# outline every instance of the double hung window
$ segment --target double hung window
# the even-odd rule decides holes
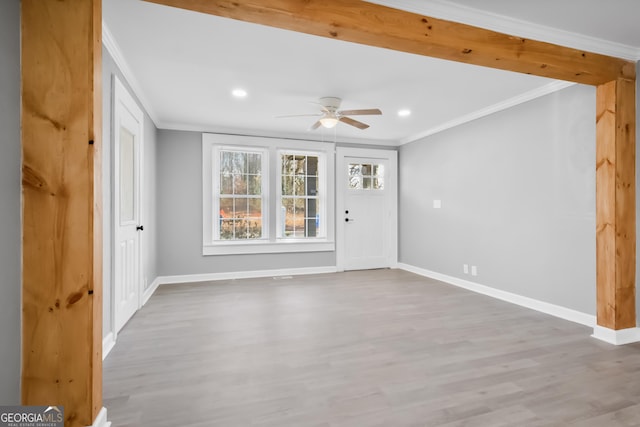
[[[333,189],[334,183],[333,144],[238,136],[203,134],[203,254],[258,253],[280,252],[323,251],[334,250],[333,229]]]

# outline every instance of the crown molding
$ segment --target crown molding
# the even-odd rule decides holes
[[[119,46],[108,27],[106,22],[102,21],[102,41],[104,46],[111,56],[121,72],[125,80],[131,88],[134,95],[141,104],[146,113],[148,114],[157,127],[160,123],[157,115],[151,103],[145,95],[136,77],[125,58]]]
[[[399,145],[404,145],[435,134],[495,113],[552,93],[566,88],[575,85],[576,83],[561,81],[553,81],[553,82],[503,101],[459,117],[401,140]]]
[[[640,61],[640,48],[546,26],[462,5],[443,0],[366,0],[368,2],[436,18],[462,23],[502,33],[586,51],[634,61]]]
[[[329,143],[366,145],[388,147],[398,147],[400,143],[396,140],[380,140],[360,138],[333,136],[333,134],[323,134],[316,132],[309,131],[305,133],[298,133],[252,129],[190,124],[170,122],[162,122],[157,124],[158,129],[169,130],[232,135],[285,139],[304,141],[325,142]]]

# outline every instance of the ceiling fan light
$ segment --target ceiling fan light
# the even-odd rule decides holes
[[[337,118],[333,117],[324,117],[319,120],[323,127],[330,129],[336,126],[339,120]]]

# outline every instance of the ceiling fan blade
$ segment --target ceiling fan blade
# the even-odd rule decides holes
[[[319,117],[323,115],[324,114],[318,113],[314,113],[316,114],[305,114],[291,115],[287,115],[275,116],[275,118],[284,118],[303,117]]]
[[[353,126],[362,130],[366,129],[370,126],[362,122],[352,119],[348,117],[340,117],[339,120],[340,121],[346,124]]]
[[[314,130],[320,127],[322,122],[318,121],[314,123],[315,124],[311,126],[310,130]]]
[[[329,112],[329,110],[322,104],[318,102],[313,101],[309,101],[309,103],[315,105],[319,106],[321,110],[325,112]]]
[[[361,109],[359,110],[348,110],[338,111],[338,114],[343,116],[362,115],[381,115],[382,113],[380,109]]]

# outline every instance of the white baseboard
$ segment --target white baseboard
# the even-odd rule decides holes
[[[102,359],[105,360],[107,356],[113,348],[114,347],[116,342],[114,336],[113,332],[109,332],[103,339],[102,348]]]
[[[640,341],[640,328],[631,328],[619,330],[614,330],[597,325],[595,325],[592,337],[614,345],[624,345]]]
[[[161,276],[156,279],[159,285],[199,282],[238,279],[251,278],[274,277],[302,275],[316,274],[333,273],[338,270],[335,266],[329,266],[325,267],[314,267],[286,269],[262,270],[234,272],[215,273],[187,275]]]
[[[148,288],[143,292],[142,305],[143,306],[147,303],[150,298],[157,289],[160,284],[160,281],[158,277],[156,277]]]
[[[402,263],[398,263],[398,268],[423,276],[444,282],[459,287],[528,308],[547,314],[590,327],[596,326],[596,316],[580,312],[575,310],[530,298],[493,288],[473,282],[439,273]]]
[[[107,409],[103,406],[99,413],[94,422],[91,426],[87,426],[90,427],[110,427],[112,423],[107,421]]]

